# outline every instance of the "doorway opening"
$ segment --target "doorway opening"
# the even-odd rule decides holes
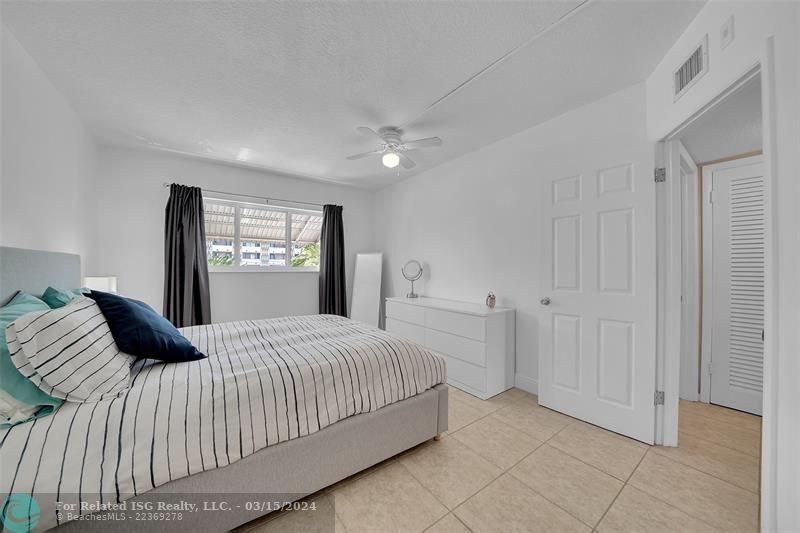
[[[659,167],[665,167],[666,181],[657,193],[659,249],[659,320],[662,380],[657,386],[672,392],[672,401],[662,408],[659,444],[678,447],[669,452],[697,469],[747,491],[757,498],[760,492],[761,418],[763,401],[765,292],[768,271],[765,267],[768,253],[769,179],[764,158],[761,68],[755,68],[661,143]]]
[[[700,401],[761,415],[763,372],[764,270],[766,205],[765,200],[765,176],[762,158],[761,85],[760,75],[756,75],[683,130],[673,142],[679,143],[681,203],[681,290],[680,399],[690,401]]]

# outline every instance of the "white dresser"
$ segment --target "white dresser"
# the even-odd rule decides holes
[[[515,310],[508,308],[489,309],[486,305],[425,297],[413,298],[395,297],[386,299],[385,314],[386,318],[385,327],[388,332],[406,338],[442,355],[447,360],[447,383],[483,399],[487,399],[512,387],[514,382],[515,358]]]

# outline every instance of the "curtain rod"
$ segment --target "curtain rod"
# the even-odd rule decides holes
[[[272,201],[276,202],[280,202],[309,205],[319,207],[323,207],[325,205],[311,202],[290,200],[253,195],[227,192],[209,189],[201,188],[202,191],[212,193],[250,198],[255,198],[267,201],[268,203]],[[181,184],[170,182],[164,182],[163,187],[167,188],[174,184],[181,185]]]

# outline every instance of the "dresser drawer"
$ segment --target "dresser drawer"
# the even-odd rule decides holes
[[[400,320],[409,323],[416,324],[421,326],[425,326],[425,309],[421,307],[390,301],[386,301],[386,317]]]
[[[417,344],[424,345],[425,341],[425,331],[424,327],[394,319],[387,317],[385,323],[386,331],[392,334],[406,339]]]
[[[484,343],[431,329],[425,329],[425,346],[435,351],[481,367],[486,367],[486,346]]]
[[[477,392],[483,392],[486,388],[486,378],[485,369],[470,364],[449,356],[443,355],[446,360],[447,365],[446,370],[448,382],[452,380],[457,384],[462,384],[473,389]]]
[[[482,317],[439,310],[437,309],[425,309],[425,323],[426,327],[483,342],[486,337],[486,319]]]

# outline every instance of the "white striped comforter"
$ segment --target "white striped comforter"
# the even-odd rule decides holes
[[[208,358],[190,363],[166,364],[143,359],[133,366],[130,391],[117,398],[91,403],[65,403],[53,415],[0,431],[0,494],[19,492],[35,495],[42,509],[38,530],[57,525],[53,502],[119,502],[178,478],[227,465],[270,445],[310,434],[347,417],[376,410],[419,393],[445,381],[445,361],[420,347],[361,323],[335,316],[318,315],[218,324],[186,328],[182,331]]]

